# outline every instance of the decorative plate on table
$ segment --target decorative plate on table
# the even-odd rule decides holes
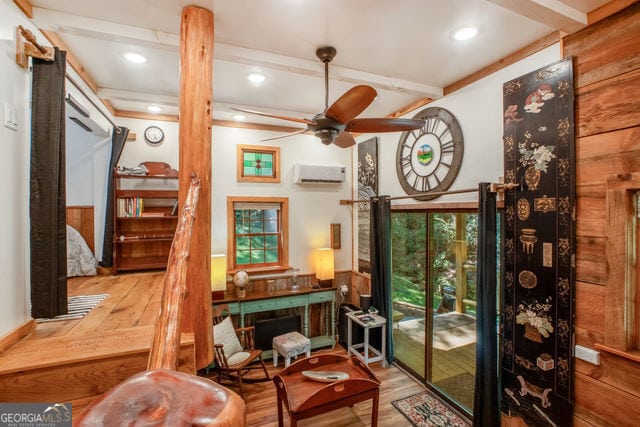
[[[345,380],[349,378],[349,374],[339,371],[302,371],[302,375],[310,379],[321,382],[332,382],[341,380]]]

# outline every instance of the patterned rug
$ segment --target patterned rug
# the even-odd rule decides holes
[[[60,315],[53,318],[40,318],[36,320],[39,323],[54,321],[78,319],[82,318],[106,298],[110,294],[98,294],[94,295],[87,295],[68,297],[68,313],[64,315]]]
[[[412,426],[419,427],[430,427],[434,426],[441,427],[471,427],[471,422],[429,391],[425,391],[420,393],[401,399],[392,402],[392,405],[401,413],[405,416]]]

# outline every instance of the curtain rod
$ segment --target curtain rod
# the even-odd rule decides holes
[[[70,74],[66,74],[66,78],[81,92],[84,96],[97,110],[109,123],[111,123],[115,130],[119,132],[120,128],[110,117],[106,115],[98,105],[89,97],[85,91],[75,80]]]
[[[466,188],[468,189],[452,190],[437,192],[432,192],[418,193],[411,195],[403,196],[389,197],[389,200],[397,200],[406,199],[424,196],[438,196],[442,195],[466,193],[477,192],[479,188]],[[500,183],[492,183],[490,186],[490,191],[497,192],[519,188],[521,184],[507,183],[508,184]],[[362,199],[360,200],[340,200],[340,204],[344,205],[360,203],[368,203],[371,199]]]

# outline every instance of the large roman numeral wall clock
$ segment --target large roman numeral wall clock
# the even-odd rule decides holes
[[[401,134],[396,153],[396,170],[398,178],[405,192],[417,200],[425,201],[438,197],[438,195],[422,194],[446,191],[454,181],[460,169],[463,157],[464,146],[462,130],[457,120],[448,110],[437,107],[430,107],[419,112],[412,118],[425,120],[425,125],[421,128],[411,131],[406,131]]]

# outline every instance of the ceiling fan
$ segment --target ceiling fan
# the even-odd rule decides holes
[[[316,56],[325,64],[325,110],[311,119],[297,118],[271,114],[258,111],[232,107],[236,111],[306,124],[307,128],[280,136],[263,140],[264,141],[282,138],[304,133],[311,133],[320,139],[323,144],[328,145],[332,143],[342,148],[346,148],[355,145],[356,141],[350,132],[367,133],[406,131],[420,128],[425,125],[425,120],[389,118],[356,118],[375,100],[377,93],[374,88],[366,85],[358,85],[347,91],[330,106],[328,104],[328,66],[336,54],[336,48],[329,46],[324,46],[316,49]]]

